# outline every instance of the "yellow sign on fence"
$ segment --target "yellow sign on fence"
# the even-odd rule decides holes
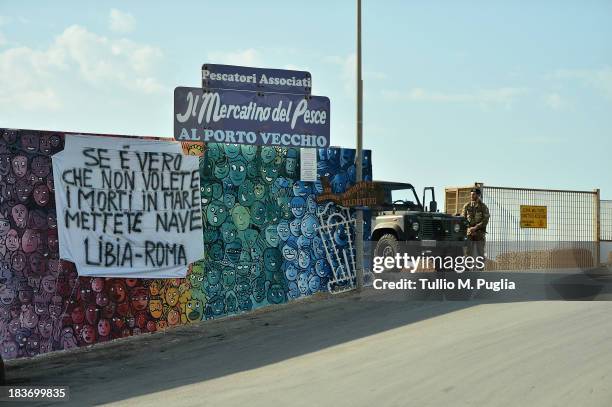
[[[520,228],[547,228],[547,206],[540,206],[520,205]]]

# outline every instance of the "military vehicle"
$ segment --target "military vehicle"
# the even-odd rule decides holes
[[[467,239],[467,222],[465,218],[438,212],[434,187],[425,187],[423,191],[422,200],[420,200],[413,186],[409,183],[389,182],[376,181],[375,183],[381,185],[384,192],[384,199],[382,203],[377,205],[372,215],[372,227],[371,240],[375,242],[374,256],[394,256],[399,252],[411,251],[410,255],[445,256],[462,256],[464,244]],[[432,198],[425,207],[425,199],[428,191]],[[439,271],[443,271],[441,267],[435,266]]]

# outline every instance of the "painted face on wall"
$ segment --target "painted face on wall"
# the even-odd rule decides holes
[[[293,192],[295,196],[306,197],[311,192],[308,184],[302,181],[295,181],[293,185]]]
[[[8,233],[10,229],[10,221],[4,216],[0,214],[0,237],[5,237]]]
[[[273,247],[277,247],[279,243],[280,239],[280,238],[277,231],[278,225],[274,224],[267,225],[264,231],[265,237],[266,242],[271,246]]]
[[[38,324],[38,330],[42,338],[46,338],[44,339],[50,338],[53,332],[53,322],[50,318],[46,317],[46,318],[42,319],[44,318],[39,319]]]
[[[315,271],[318,276],[322,278],[330,277],[331,273],[331,269],[328,262],[324,259],[320,259],[316,261],[315,266]]]
[[[55,293],[56,289],[55,277],[51,275],[47,275],[42,278],[41,282],[41,286],[44,292],[51,294]]]
[[[311,245],[311,249],[315,259],[321,259],[325,257],[324,248],[322,240],[319,235],[315,235],[312,239]]]
[[[165,298],[166,302],[169,306],[173,307],[178,303],[179,297],[180,295],[177,287],[176,287],[171,286],[166,288],[165,293]]]
[[[306,214],[303,218],[300,223],[300,230],[303,235],[310,239],[315,238],[318,227],[318,222],[317,217],[311,214]]]
[[[230,170],[229,163],[227,157],[223,157],[216,161],[215,160],[214,168],[214,172],[213,170],[214,175],[217,179],[221,180],[228,176]]]
[[[0,154],[0,174],[1,176],[5,176],[9,174],[12,165],[10,155],[8,154]]]
[[[16,251],[12,254],[11,261],[11,265],[14,270],[20,272],[24,270],[26,265],[26,257],[24,253],[20,251]]]
[[[243,248],[253,248],[258,238],[258,234],[256,230],[248,228],[246,230],[238,232],[238,237],[239,237],[242,244]]]
[[[223,144],[223,148],[226,155],[231,159],[235,158],[239,155],[241,150],[239,144]]]
[[[50,154],[52,150],[51,141],[51,139],[49,135],[40,135],[39,138],[39,149],[41,153],[46,154]]]
[[[233,193],[229,192],[226,192],[223,197],[223,201],[226,207],[226,208],[230,209],[235,205],[236,201],[236,197]]]
[[[93,278],[91,281],[91,287],[93,291],[97,293],[103,291],[105,286],[104,279],[102,278],[96,277],[98,278]]]
[[[80,335],[83,340],[86,344],[93,344],[96,340],[96,332],[93,326],[89,325],[84,325],[81,331]]]
[[[22,248],[25,253],[32,253],[37,250],[40,242],[40,236],[39,232],[31,229],[26,229],[23,235],[22,240]]]
[[[34,188],[33,192],[33,196],[36,203],[38,205],[42,207],[46,206],[50,199],[50,193],[48,187],[44,184],[39,184]]]
[[[259,201],[255,201],[251,207],[251,219],[252,223],[258,226],[262,226],[266,221],[266,209],[263,203]]]
[[[46,178],[50,174],[51,168],[51,161],[49,157],[45,156],[37,156],[32,159],[31,168],[32,173],[41,178]]]
[[[96,325],[99,315],[99,310],[95,304],[88,304],[85,310],[85,318],[87,322],[88,323],[92,325]]]
[[[261,149],[261,158],[263,163],[266,164],[273,162],[276,157],[276,151],[274,147],[268,146],[263,146]]]
[[[205,152],[205,156],[208,157],[214,161],[218,160],[219,159],[225,155],[224,149],[222,145],[218,143],[211,143],[207,145],[207,148]]]
[[[346,246],[348,243],[348,235],[346,229],[344,225],[339,225],[335,232],[334,233],[334,240],[337,246]]]
[[[237,205],[232,209],[231,214],[232,218],[236,227],[239,231],[247,229],[251,221],[251,216],[248,209],[241,205]]]
[[[223,243],[221,242],[216,242],[211,245],[208,254],[209,258],[214,261],[219,261],[223,259],[224,251]]]
[[[242,244],[240,240],[235,240],[235,241],[225,245],[225,255],[228,261],[229,261],[233,264],[237,264],[239,262],[242,251]]]
[[[0,303],[4,305],[8,305],[12,303],[14,300],[16,295],[14,289],[13,291],[12,287],[8,287],[4,284],[0,284]]]
[[[53,253],[58,253],[59,249],[59,242],[57,233],[51,233],[51,231],[50,231],[47,236],[47,246],[50,252]]]
[[[279,237],[282,241],[286,241],[289,237],[291,233],[289,226],[289,222],[287,220],[283,220],[278,223],[277,230],[277,232]]]
[[[34,229],[48,229],[47,216],[44,211],[39,209],[34,210],[29,212],[28,216],[27,227]]]
[[[18,180],[15,186],[16,195],[19,202],[22,203],[26,203],[28,200],[32,192],[33,187],[30,184],[27,180]]]
[[[108,295],[105,291],[96,293],[95,300],[96,305],[100,307],[104,307],[108,305],[110,300]]]
[[[41,253],[32,253],[29,257],[29,264],[31,272],[32,272],[38,275],[42,275],[45,273],[46,269],[46,263]]]
[[[57,228],[57,224],[56,215],[53,213],[49,213],[47,216],[47,224],[50,229],[55,229]]]
[[[36,327],[38,323],[38,316],[35,312],[34,308],[31,304],[26,306],[22,306],[22,311],[20,317],[21,326],[25,328],[32,329]]]
[[[208,285],[215,285],[219,283],[221,279],[221,270],[214,265],[212,266],[207,268],[206,274],[206,278]]]
[[[219,295],[212,298],[211,297],[210,303],[211,309],[213,316],[219,316],[223,314],[225,307],[224,301],[224,297]]]
[[[26,175],[28,168],[28,162],[26,157],[21,155],[20,155],[13,158],[12,163],[13,173],[16,177],[20,178]]]
[[[298,252],[297,247],[296,241],[292,239],[288,239],[285,244],[282,248],[282,255],[284,259],[290,262],[296,261]]]
[[[236,279],[236,270],[232,267],[224,267],[223,271],[222,272],[222,282],[225,288],[227,289],[231,289],[234,287]]]
[[[197,299],[190,299],[186,304],[185,312],[187,318],[189,322],[192,322],[201,320],[203,313],[203,305],[201,301]]]
[[[0,351],[2,355],[2,359],[7,360],[16,358],[18,355],[18,346],[16,342],[11,340],[4,340],[0,345]]]
[[[266,188],[263,184],[259,183],[258,183],[254,185],[253,190],[255,197],[255,199],[259,200],[263,200],[265,198],[266,192]]]
[[[83,306],[77,305],[71,312],[71,319],[74,324],[80,324],[84,322],[85,317],[85,313],[82,307]]]
[[[149,312],[150,314],[153,318],[157,319],[161,318],[161,317],[163,313],[163,305],[161,299],[157,298],[152,298],[149,302]]]
[[[246,167],[247,165],[245,160],[241,157],[236,157],[230,161],[230,166],[229,177],[233,185],[239,186],[243,183],[247,176]]]
[[[253,145],[243,144],[240,147],[241,153],[244,158],[248,161],[252,161],[255,159],[257,152],[257,146]]]
[[[291,211],[290,200],[287,198],[278,198],[278,203],[280,212],[280,216],[282,219],[289,220],[293,218],[292,212]]]
[[[97,326],[98,334],[99,335],[103,337],[108,337],[106,336],[110,335],[111,329],[111,325],[109,320],[107,319],[100,319],[98,322]]]
[[[285,291],[282,286],[283,285],[276,283],[272,283],[268,289],[267,298],[270,304],[278,304],[286,302],[286,296]]]
[[[306,273],[300,273],[297,281],[298,287],[302,295],[307,295],[309,291],[308,286],[308,277]]]
[[[6,247],[9,251],[13,252],[19,248],[20,246],[21,240],[16,230],[12,229],[7,233],[6,239],[5,241]]]
[[[307,211],[311,214],[316,215],[317,213],[317,206],[316,199],[314,194],[310,194],[309,196],[308,194],[306,201],[307,207]]]
[[[285,164],[285,170],[287,174],[291,176],[296,174],[297,166],[297,159],[298,155],[296,149],[292,148],[288,148]]]
[[[245,180],[240,186],[238,192],[238,201],[241,205],[246,206],[250,206],[255,200],[254,186],[251,180]]]
[[[227,217],[227,210],[223,202],[216,200],[212,200],[208,205],[206,211],[206,217],[208,222],[211,226],[218,227],[223,224]]]
[[[355,150],[351,149],[342,149],[340,153],[340,166],[341,168],[345,168],[349,166],[354,164],[355,158]]]
[[[265,248],[263,255],[263,259],[264,269],[268,272],[275,272],[279,270],[281,266],[282,257],[281,253],[276,247]]]
[[[114,280],[109,289],[109,293],[111,297],[112,300],[117,303],[121,303],[125,301],[127,296],[126,289],[124,283],[118,280]]]
[[[308,288],[311,292],[315,293],[321,289],[321,279],[318,275],[314,274],[308,278]]]
[[[299,250],[298,255],[298,263],[301,268],[304,269],[308,268],[310,264],[311,259],[309,251],[305,250]]]
[[[286,262],[285,275],[288,281],[295,281],[297,277],[299,270],[293,262]]]
[[[37,152],[39,147],[39,143],[38,136],[34,134],[21,134],[20,138],[22,147],[23,148],[29,153],[33,153]]]
[[[257,178],[260,173],[260,168],[261,164],[259,159],[256,159],[256,160],[248,162],[247,165],[247,178],[253,180]]]
[[[31,330],[27,328],[19,328],[15,334],[15,339],[19,347],[24,348],[26,345],[28,337],[31,335]]]
[[[130,298],[132,309],[136,311],[143,311],[147,309],[149,299],[148,290],[143,287],[135,287],[130,294]]]
[[[301,221],[299,218],[295,218],[297,219],[294,219],[290,222],[289,223],[290,230],[292,234],[294,237],[298,237],[300,235],[301,227]]]
[[[337,193],[344,192],[345,191],[348,180],[346,173],[338,173],[332,177],[331,182],[332,192]]]
[[[16,198],[15,190],[13,185],[5,184],[2,189],[2,196],[5,201],[9,203],[13,203]]]
[[[261,170],[261,177],[265,184],[269,185],[273,184],[278,177],[278,168],[272,165],[268,164],[266,165],[262,165]]]
[[[295,196],[297,197],[292,198],[290,202],[291,209],[292,213],[296,218],[300,218],[303,216],[306,211],[306,202],[304,198],[300,196]]]
[[[223,190],[221,184],[216,182],[214,183],[208,183],[202,186],[201,185],[201,190],[202,204],[204,205],[208,204],[212,200],[219,200],[223,194]]]

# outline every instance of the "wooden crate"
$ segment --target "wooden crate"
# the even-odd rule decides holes
[[[459,214],[465,204],[465,203],[469,202],[471,189],[475,187],[482,187],[482,183],[475,182],[472,186],[456,187],[449,187],[445,188],[445,213],[452,215]]]

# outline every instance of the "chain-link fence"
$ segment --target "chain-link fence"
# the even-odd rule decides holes
[[[612,264],[612,200],[600,200],[600,236],[601,244],[600,242],[601,252],[600,261],[603,263]]]
[[[599,255],[597,220],[597,205],[599,196],[597,191],[572,191],[482,186],[482,198],[490,211],[490,220],[487,229],[487,256],[489,260],[488,269],[546,269],[550,268],[591,267],[597,262]]]
[[[600,200],[600,225],[601,241],[612,242],[612,200]]]

